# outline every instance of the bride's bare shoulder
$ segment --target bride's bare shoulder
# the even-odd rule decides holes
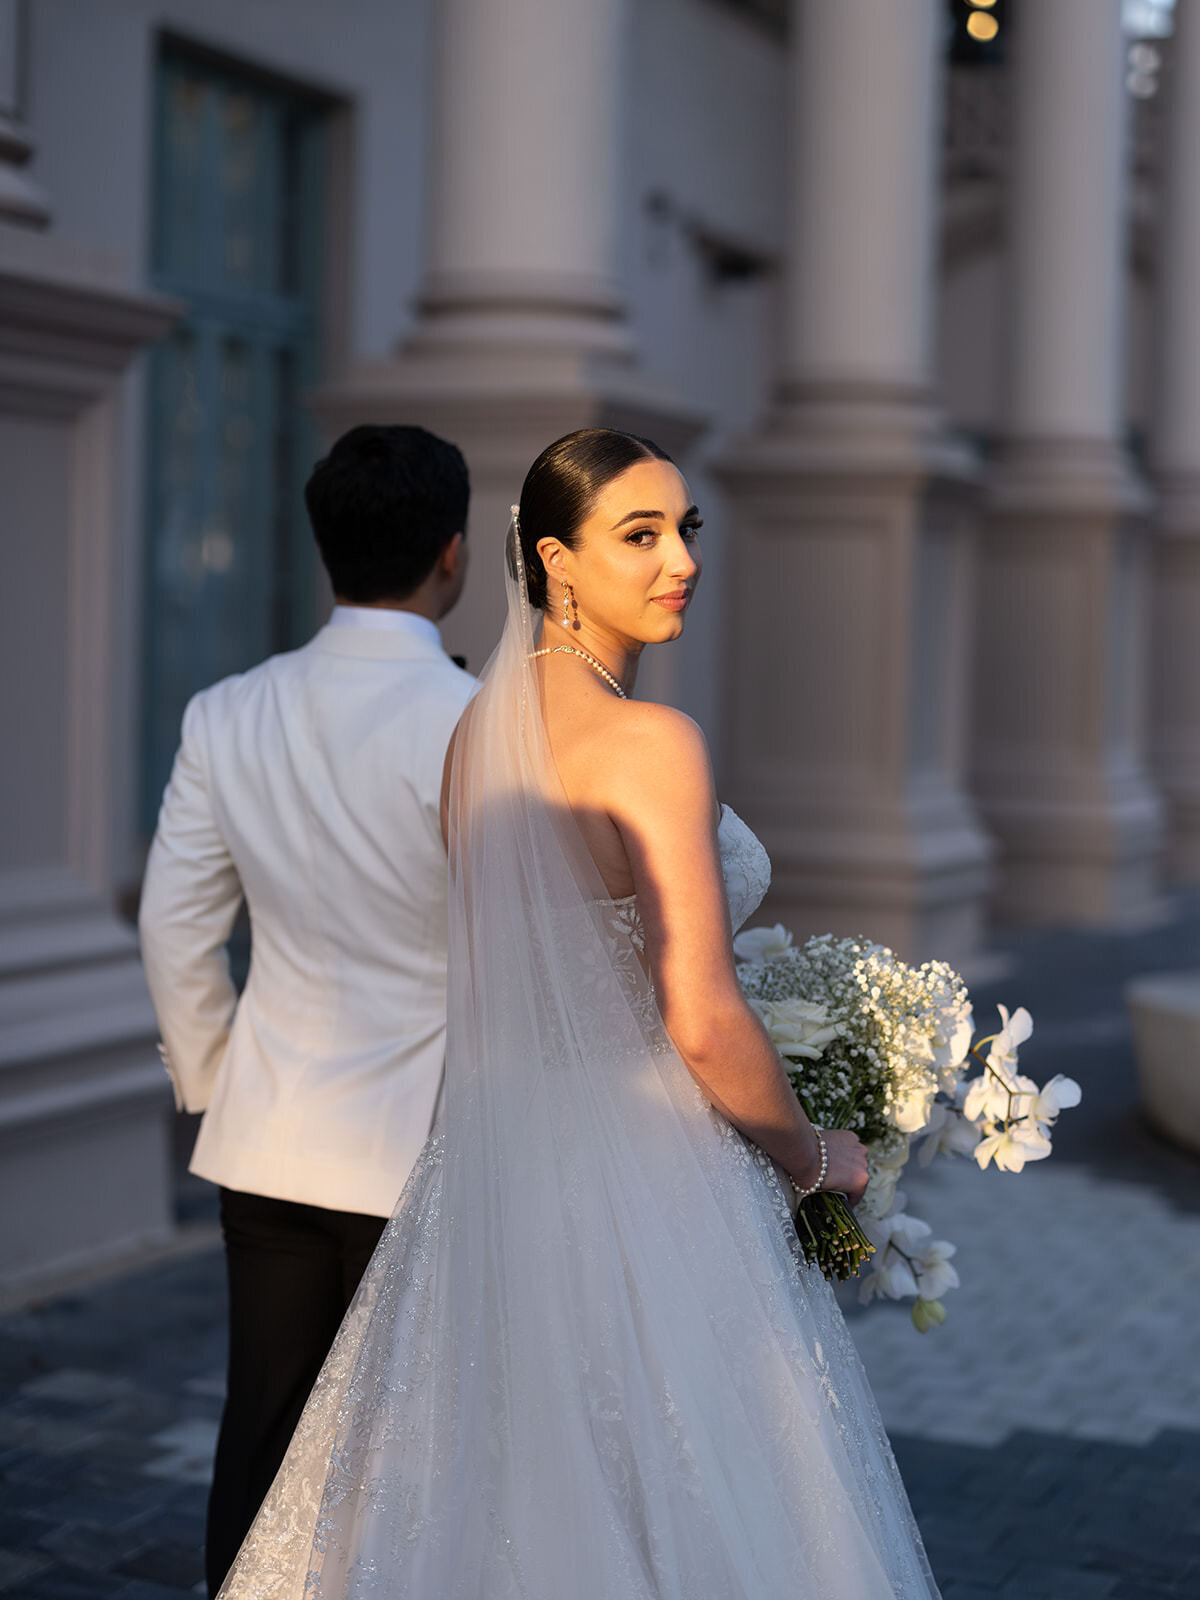
[[[634,804],[650,798],[693,804],[710,796],[713,784],[710,755],[703,732],[692,718],[672,707],[654,702],[627,701],[614,708],[611,724],[610,774],[618,791]]]
[[[652,739],[675,748],[706,747],[703,733],[698,724],[687,714],[671,706],[657,702],[628,700],[613,705],[613,724],[622,726],[627,735],[635,739]]]

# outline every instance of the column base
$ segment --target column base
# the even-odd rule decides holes
[[[1163,836],[1161,806],[1144,769],[1145,522],[1149,499],[1120,450],[1105,440],[1008,441],[991,467],[981,552],[972,779],[980,809],[999,846],[994,913],[1003,922],[1121,926],[1156,916]]]
[[[731,796],[772,854],[775,881],[760,918],[783,921],[799,938],[821,931],[862,934],[888,944],[904,956],[968,962],[980,943],[992,851],[961,781],[965,668],[969,621],[974,465],[968,453],[945,436],[924,397],[863,385],[817,388],[785,399],[762,434],[731,452],[719,470],[729,489],[736,550],[729,707]]]
[[[835,820],[820,817],[818,805],[795,804],[789,818],[776,800],[738,788],[738,809],[754,821],[773,862],[772,888],[755,922],[782,922],[801,940],[819,932],[870,937],[911,959],[943,958],[960,967],[970,963],[982,944],[992,851],[969,808],[948,787],[919,801],[872,813],[845,811]]]
[[[501,334],[473,345],[460,335],[443,343],[441,335],[418,334],[393,360],[358,367],[314,395],[312,404],[321,427],[330,439],[357,423],[419,424],[459,445],[469,464],[472,489],[469,531],[473,571],[462,600],[441,626],[447,650],[467,656],[471,670],[479,671],[497,641],[505,617],[501,557],[511,504],[518,501],[525,473],[539,453],[557,437],[581,427],[608,426],[648,436],[678,460],[703,429],[703,419],[642,373],[628,357],[540,338],[521,342],[518,323],[508,318]]]
[[[87,1265],[120,1258],[168,1238],[173,1230],[170,1155],[171,1094],[156,1049],[157,1031],[132,933],[103,907],[76,893],[67,873],[30,873],[28,883],[5,882],[0,910],[0,1212],[7,1220],[0,1234],[0,1298],[9,1299],[26,1285]]]
[[[1200,884],[1200,475],[1163,473],[1159,480],[1159,508],[1153,543],[1150,748],[1152,772],[1160,788],[1166,811],[1166,872],[1175,883]]]

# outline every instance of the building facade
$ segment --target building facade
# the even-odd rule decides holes
[[[559,432],[597,421],[651,434],[677,457],[705,514],[705,578],[683,642],[648,655],[638,688],[696,715],[712,741],[722,789],[769,844],[777,876],[766,912],[795,930],[865,931],[908,952],[970,962],[989,919],[1106,924],[1150,914],[1167,875],[1200,878],[1200,570],[1200,206],[1190,175],[1200,139],[1199,1],[1054,0],[452,0],[0,0],[0,518],[5,772],[0,862],[0,1206],[24,1219],[0,1251],[0,1275],[14,1283],[169,1232],[168,1108],[128,919],[185,700],[197,687],[308,637],[328,605],[309,546],[299,490],[323,440],[359,420],[418,421],[461,443],[473,473],[472,580],[444,636],[478,668],[499,631],[501,540],[526,467]]]

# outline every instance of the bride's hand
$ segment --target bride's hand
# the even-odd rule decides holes
[[[866,1148],[853,1132],[845,1130],[824,1130],[823,1134],[828,1154],[828,1164],[821,1190],[843,1193],[852,1207],[860,1201],[867,1185],[868,1175]]]

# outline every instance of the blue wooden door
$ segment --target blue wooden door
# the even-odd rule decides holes
[[[147,513],[146,662],[143,702],[143,824],[152,831],[187,700],[196,690],[307,638],[315,622],[314,559],[301,490],[316,451],[316,439],[299,399],[317,375],[324,114],[314,102],[169,50],[158,62],[152,281],[188,306],[186,318],[152,356],[149,392]]]

